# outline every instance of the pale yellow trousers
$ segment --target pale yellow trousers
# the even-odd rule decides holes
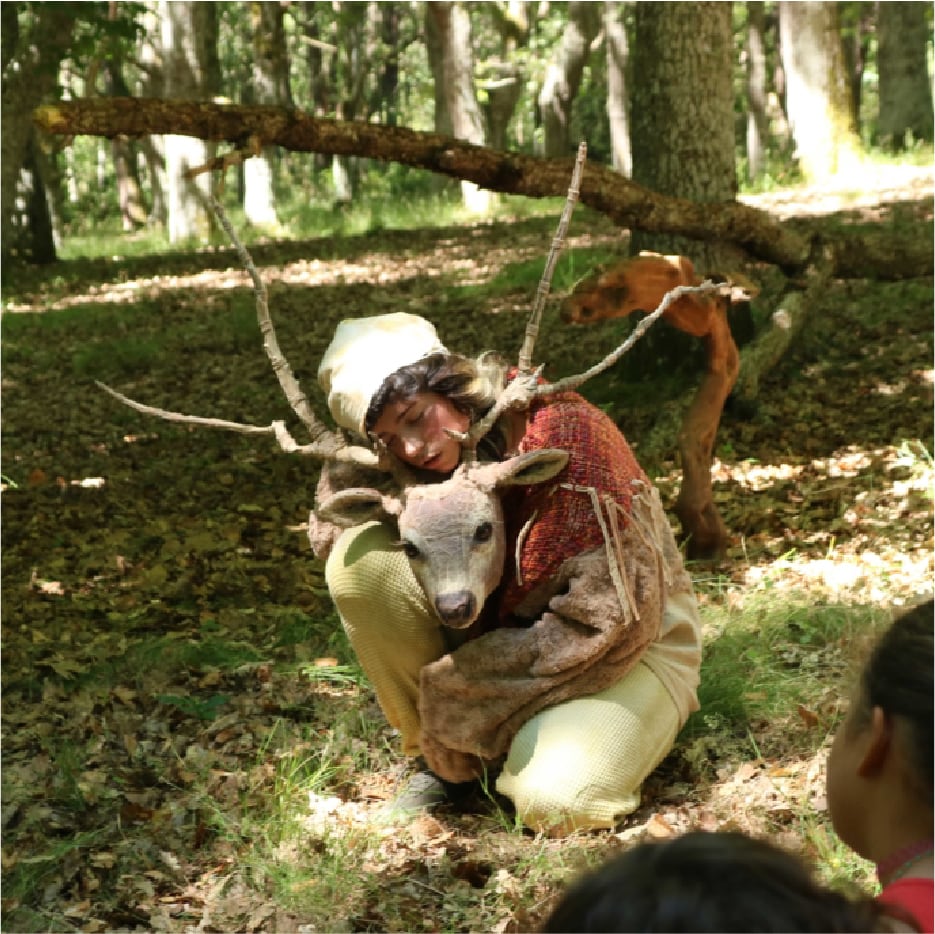
[[[664,684],[641,662],[620,681],[604,691],[549,707],[531,718],[515,735],[495,788],[512,801],[522,822],[533,830],[557,833],[610,827],[639,806],[641,784],[671,748],[680,726],[679,712]],[[442,628],[387,526],[373,522],[343,532],[326,563],[326,581],[349,638],[389,723],[399,731],[404,753],[419,755],[420,721],[418,711],[420,669],[449,651]]]

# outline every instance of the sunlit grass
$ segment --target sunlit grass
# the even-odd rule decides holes
[[[562,198],[531,198],[499,194],[492,198],[489,214],[483,219],[467,210],[461,202],[459,194],[417,192],[411,195],[387,194],[362,195],[353,201],[336,205],[321,201],[287,198],[277,207],[280,223],[276,231],[251,226],[246,220],[242,208],[234,202],[225,204],[225,209],[240,237],[246,245],[269,241],[355,236],[387,230],[414,230],[466,225],[489,221],[560,215],[564,202]],[[162,253],[199,250],[210,244],[196,242],[170,243],[162,226],[154,225],[129,233],[123,231],[118,217],[95,221],[94,230],[67,232],[57,253],[62,260],[103,258],[117,260]],[[212,234],[210,246],[229,246],[223,230]]]

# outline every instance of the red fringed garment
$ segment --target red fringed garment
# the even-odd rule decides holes
[[[602,499],[609,495],[629,516],[635,480],[649,483],[624,436],[608,416],[577,393],[568,392],[537,400],[530,408],[527,431],[520,445],[521,453],[548,448],[562,449],[571,453],[568,465],[551,483],[521,488],[504,498],[508,538],[507,566],[505,570],[505,584],[500,600],[500,618],[503,622],[530,592],[552,578],[565,560],[605,546],[604,535],[595,514],[594,502],[588,493],[565,487],[595,488]],[[531,517],[535,518],[523,541],[520,559],[520,573],[517,578],[514,556],[517,537]]]

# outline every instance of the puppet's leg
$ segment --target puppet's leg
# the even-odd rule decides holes
[[[395,544],[392,532],[384,524],[373,522],[344,531],[326,562],[325,575],[329,590],[358,659],[374,688],[379,703],[389,723],[400,732],[403,752],[411,756],[419,753],[420,720],[418,715],[419,673],[424,665],[439,658],[446,651],[438,619],[432,611],[420,586],[412,574],[407,558]]]
[[[670,750],[680,727],[680,714],[668,690],[646,664],[641,662],[616,684],[599,693],[559,704],[535,715],[517,733],[495,788],[512,800],[524,825],[557,836],[577,830],[610,828],[640,805],[640,784]]]

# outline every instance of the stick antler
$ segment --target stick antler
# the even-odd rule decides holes
[[[587,144],[583,140],[579,145],[571,182],[568,191],[565,206],[538,286],[533,308],[527,323],[524,341],[519,353],[518,366],[520,375],[528,373],[531,368],[532,354],[538,334],[543,311],[550,289],[555,266],[564,243],[571,217],[580,193],[580,182],[587,155]]]
[[[341,435],[329,429],[317,419],[287,360],[281,351],[269,311],[266,287],[249,253],[237,236],[221,205],[213,195],[207,199],[219,222],[233,243],[240,259],[251,278],[256,299],[257,318],[265,350],[282,389],[293,410],[305,426],[312,440],[310,444],[299,445],[289,432],[283,421],[278,420],[267,426],[255,426],[218,419],[187,415],[150,406],[133,400],[103,383],[97,382],[98,386],[123,403],[140,412],[171,421],[222,429],[247,434],[273,434],[284,452],[308,455],[324,460],[347,461],[370,467],[378,466],[378,456],[366,447],[349,445]]]

